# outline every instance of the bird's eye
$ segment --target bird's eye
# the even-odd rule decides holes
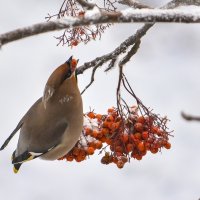
[[[67,73],[66,74],[65,79],[70,78],[71,74],[72,74],[71,69],[68,69]]]

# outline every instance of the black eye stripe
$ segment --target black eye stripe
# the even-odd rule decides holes
[[[66,79],[70,77],[72,73],[71,68],[69,68],[65,76],[65,80]]]

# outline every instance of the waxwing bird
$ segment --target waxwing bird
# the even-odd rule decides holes
[[[20,121],[17,126],[2,146],[0,150],[3,150],[18,130],[20,131],[17,147],[12,156],[12,163],[14,166],[14,172],[17,173],[22,163],[39,157],[48,160],[55,160],[63,156],[68,153],[79,139],[83,126],[83,110],[81,94],[78,88],[75,73],[78,60],[74,59],[71,56],[65,63],[61,65],[52,73],[47,82],[44,91],[43,97],[37,100]]]

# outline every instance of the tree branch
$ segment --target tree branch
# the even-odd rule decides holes
[[[118,56],[121,54],[125,53],[129,46],[133,45],[129,52],[123,58],[119,63],[119,65],[120,73],[119,78],[121,77],[122,79],[122,69],[123,67],[131,58],[137,51],[139,49],[140,43],[140,39],[144,36],[147,31],[152,25],[147,24],[137,31],[135,35],[131,36],[120,45],[120,46],[110,53],[103,56],[99,57],[94,60],[79,67],[76,71],[76,75],[81,74],[86,70],[92,67],[93,67],[90,83],[87,85],[81,93],[82,94],[91,86],[94,81],[94,78],[96,70],[101,66],[110,60],[111,60],[111,64],[113,61],[116,62]],[[117,91],[117,98],[119,98],[119,92],[121,83],[121,79],[119,79],[119,81],[118,85],[119,89]],[[107,67],[105,71],[109,71],[110,69],[114,67],[114,62],[111,67],[109,63],[109,67]],[[118,103],[120,102],[118,101],[117,101]]]
[[[107,72],[114,68],[117,61],[117,60],[116,56],[115,58],[113,58],[110,62],[108,66],[104,71],[105,72]]]
[[[121,72],[119,74],[119,78],[122,76],[123,71],[122,67],[125,63],[129,61],[132,56],[136,53],[140,45],[141,41],[141,39],[146,33],[154,24],[145,24],[142,28],[137,31],[133,36],[131,36],[123,42],[122,42],[120,46],[110,53],[97,58],[89,62],[88,62],[81,66],[76,70],[76,75],[81,74],[86,70],[92,67],[93,67],[93,69],[90,82],[81,93],[82,94],[91,86],[94,81],[94,76],[97,68],[101,66],[110,60],[112,60],[111,61],[105,71],[106,72],[110,70],[115,67],[116,62],[119,55],[125,53],[129,46],[133,45],[133,46],[129,52],[126,55],[119,63],[119,68]],[[119,104],[119,96],[121,100],[121,98],[119,93],[121,82],[122,79],[119,79],[119,80],[117,92],[117,104]],[[168,4],[164,7],[168,8]],[[129,0],[131,1],[133,0]]]
[[[129,62],[132,56],[136,54],[140,46],[141,40],[139,39],[140,40],[136,41],[134,45],[124,58],[119,62],[119,66],[123,66],[124,65],[128,62]]]
[[[200,0],[174,0],[169,3],[168,4],[167,8],[174,8],[180,6],[184,6],[188,5],[186,6],[191,5],[200,6]]]
[[[95,74],[97,69],[100,65],[95,65],[97,66],[93,67],[91,78],[91,79],[88,85],[86,85],[86,86],[81,93],[81,95],[91,86],[95,79],[93,78],[95,78]]]
[[[79,74],[83,74],[84,71],[90,68],[96,66],[99,62],[103,63],[100,65],[102,65],[110,60],[114,59],[112,58],[117,58],[120,54],[125,53],[128,48],[129,47],[141,39],[146,33],[153,25],[154,24],[146,24],[141,28],[133,35],[131,36],[123,42],[121,43],[119,47],[118,47],[113,51],[100,57],[98,57],[95,59],[91,61],[86,63],[78,68],[77,71],[77,75]]]
[[[37,24],[23,28],[18,29],[0,35],[0,47],[10,42],[31,36],[47,32],[52,31],[70,28],[73,27],[84,26],[93,24],[112,23],[125,23],[130,22],[128,23],[141,22],[147,23],[164,22],[168,22],[175,23],[173,22],[184,23],[200,23],[200,9],[195,9],[193,10],[189,9],[188,11],[184,9],[183,10],[179,9],[164,9],[166,10],[158,9],[129,9],[131,8],[118,12],[92,12],[90,10],[85,13],[85,17],[76,18],[71,17],[67,17],[64,19],[59,19],[55,21],[51,21]],[[91,12],[88,16],[87,12]]]

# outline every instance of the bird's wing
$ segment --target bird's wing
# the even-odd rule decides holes
[[[3,144],[0,149],[0,151],[4,149],[8,144],[13,137],[22,126],[23,124],[22,119],[18,124],[17,126],[6,140]]]
[[[23,125],[22,127],[17,149],[13,152],[12,159],[12,164],[14,165],[13,169],[14,173],[18,173],[19,169],[24,162],[32,160],[41,156],[47,153],[55,148],[60,142],[62,138],[62,136],[64,132],[67,127],[67,123],[60,123],[52,129],[51,130],[46,130],[45,134],[40,134],[40,138],[38,133],[37,135],[36,133],[36,137],[31,137],[25,138],[27,137],[23,133]]]
[[[30,115],[31,108],[39,104],[40,103],[42,98],[39,98],[35,103],[34,105],[33,103],[33,105],[29,110],[20,121],[16,127],[10,135],[3,144],[0,149],[1,152],[6,147],[10,141],[18,131],[19,130],[20,130],[23,125],[24,121],[24,119],[29,113]]]
[[[68,126],[66,122],[50,122],[46,121],[48,122],[43,123],[41,127],[39,125],[35,130],[35,126],[33,132],[33,127],[29,126],[26,127],[26,125],[22,126],[19,139],[18,141],[18,145],[16,151],[16,152],[13,157],[13,163],[20,163],[37,158],[53,149],[55,147],[61,142],[62,138],[63,135]]]

